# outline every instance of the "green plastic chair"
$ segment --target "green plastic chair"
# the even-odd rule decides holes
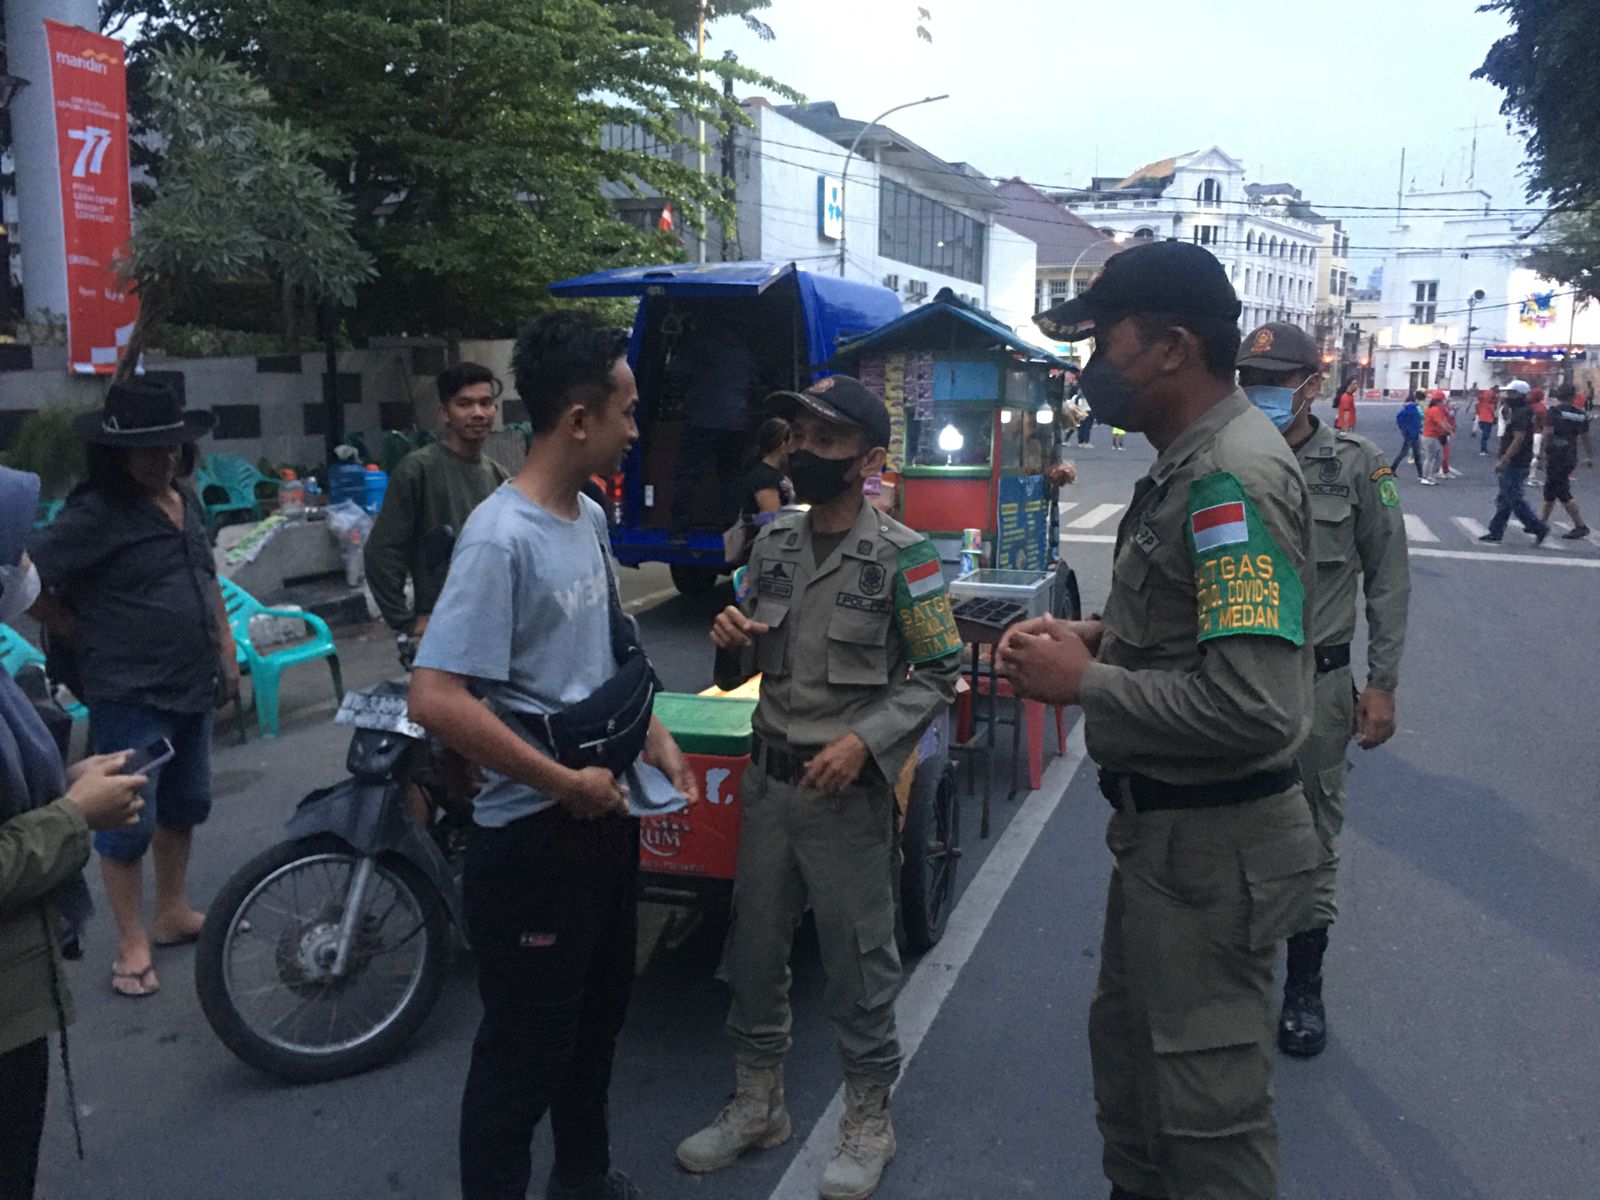
[[[37,665],[42,671],[47,663],[43,652],[9,626],[0,624],[0,666],[13,677],[26,666]],[[75,722],[87,719],[89,711],[82,703],[75,701],[62,707]]]
[[[209,524],[215,528],[221,516],[234,512],[248,512],[253,523],[262,519],[262,512],[258,488],[263,484],[273,487],[277,485],[244,458],[233,454],[217,453],[208,456],[196,472],[196,490]]]
[[[260,732],[264,738],[275,738],[279,731],[279,683],[281,672],[287,667],[321,658],[328,660],[337,700],[342,701],[344,693],[341,670],[336,645],[325,621],[311,613],[295,610],[269,608],[225,577],[220,583],[229,622],[237,647],[237,659],[242,672],[250,676]],[[250,620],[259,615],[302,621],[312,636],[304,642],[263,653],[255,648],[250,637]]]

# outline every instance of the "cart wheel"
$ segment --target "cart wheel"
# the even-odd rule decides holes
[[[941,758],[923,765],[915,779],[902,833],[899,876],[900,926],[904,948],[912,952],[926,951],[941,939],[955,898],[956,878],[960,855],[960,807],[954,765]]]
[[[1075,574],[1064,561],[1057,561],[1055,579],[1052,586],[1052,612],[1058,619],[1075,620],[1082,620],[1082,610],[1080,594]]]
[[[669,566],[670,576],[674,585],[682,595],[695,596],[707,594],[715,588],[722,571],[716,568],[687,564],[674,563]]]

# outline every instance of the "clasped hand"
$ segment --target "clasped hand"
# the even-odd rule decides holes
[[[1047,615],[1014,625],[1006,631],[996,651],[1000,670],[1011,682],[1017,696],[1046,703],[1063,705],[1079,703],[1084,675],[1094,660],[1103,634],[1101,621],[1063,621]]]

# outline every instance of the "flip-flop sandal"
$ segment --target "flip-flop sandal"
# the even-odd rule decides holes
[[[146,987],[143,980],[154,974],[154,963],[139,971],[119,971],[113,963],[111,987],[114,993],[120,996],[133,999],[149,997],[157,993],[160,987],[159,983]],[[133,980],[138,982],[140,990],[128,990],[117,985],[117,980]]]

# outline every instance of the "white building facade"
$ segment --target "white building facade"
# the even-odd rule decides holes
[[[729,164],[738,216],[737,230],[707,229],[706,259],[795,262],[803,269],[878,284],[897,292],[908,311],[947,289],[1016,327],[1032,318],[1036,271],[1035,243],[994,220],[1007,206],[987,179],[966,165],[946,162],[887,128],[841,118],[832,103],[777,107],[756,98],[743,105],[755,128],[734,130],[731,155],[714,135],[708,156],[711,171]],[[653,228],[662,206],[658,195],[635,196],[625,188],[608,184],[617,209],[643,227]],[[685,250],[692,261],[701,253],[695,234],[681,223]],[[650,140],[642,131],[616,129],[607,136],[632,139],[640,149]],[[679,147],[679,161],[692,161],[692,152]]]
[[[1583,354],[1576,377],[1584,380],[1593,372],[1593,347],[1600,346],[1600,304],[1575,308],[1569,289],[1542,279],[1522,264],[1528,248],[1523,224],[1493,210],[1492,196],[1478,189],[1408,193],[1389,237],[1394,247],[1386,254],[1382,270],[1382,294],[1372,345],[1373,387],[1392,393],[1438,388],[1461,391],[1503,383],[1517,377],[1546,388],[1565,377],[1571,354]]]
[[[1125,178],[1097,177],[1088,189],[1056,194],[1063,204],[1106,236],[1132,240],[1171,239],[1191,241],[1210,250],[1228,271],[1243,306],[1241,325],[1245,330],[1270,321],[1287,321],[1312,330],[1319,301],[1324,237],[1320,221],[1296,216],[1294,206],[1250,194],[1244,164],[1215,146],[1151,164]]]

